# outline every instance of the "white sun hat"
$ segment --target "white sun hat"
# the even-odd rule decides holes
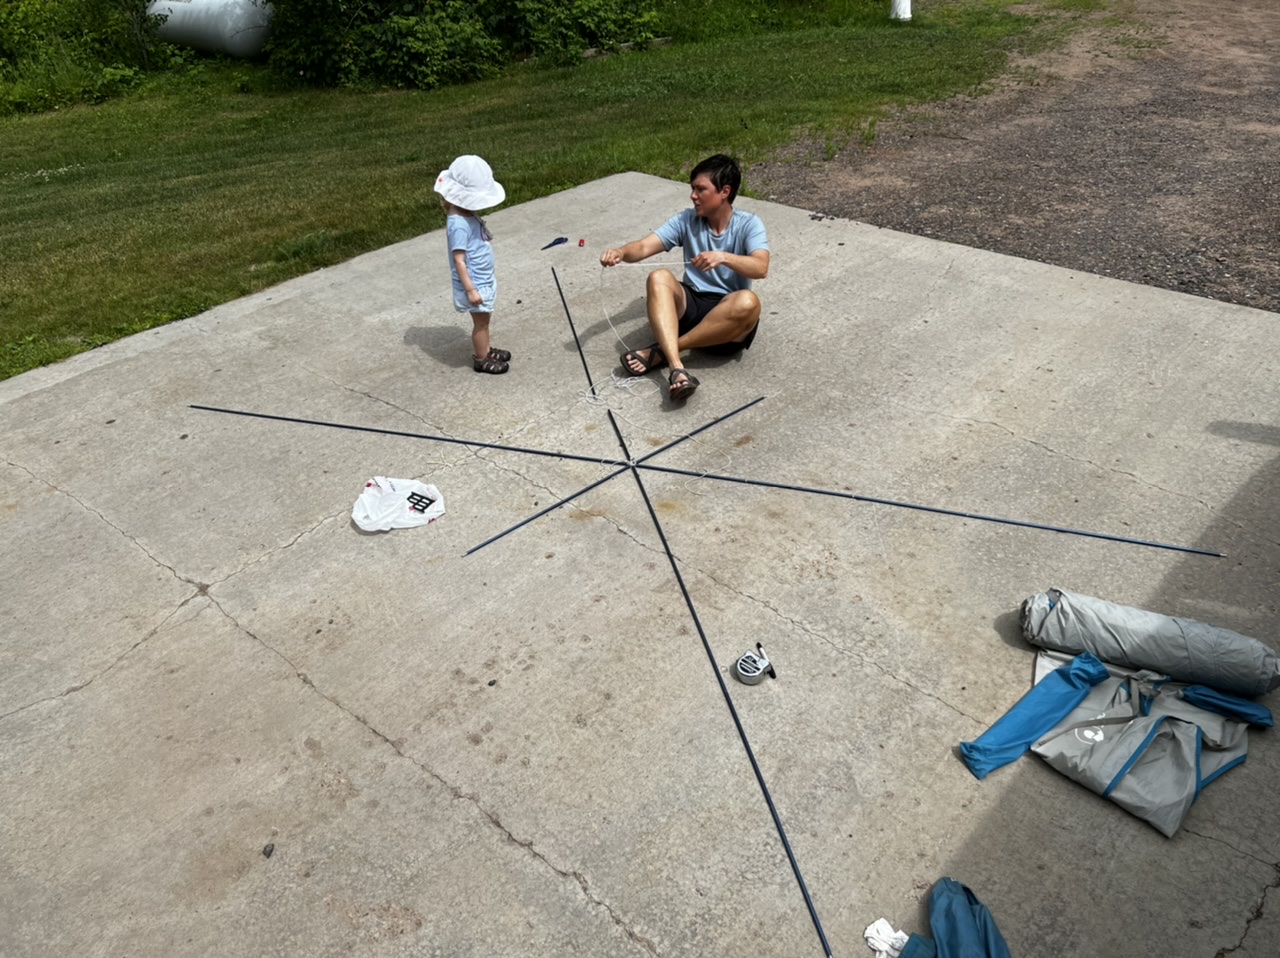
[[[494,178],[491,168],[485,160],[475,155],[463,155],[455,159],[447,170],[442,171],[437,178],[434,188],[444,199],[458,207],[470,211],[479,211],[501,204],[505,198],[505,190]]]

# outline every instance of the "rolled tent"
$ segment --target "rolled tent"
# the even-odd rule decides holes
[[[1032,645],[1073,655],[1088,651],[1104,662],[1132,669],[1147,669],[1165,674],[1179,682],[1207,685],[1225,692],[1250,697],[1261,695],[1280,686],[1280,658],[1273,649],[1256,639],[1226,629],[1187,619],[1164,615],[1054,588],[1030,597],[1022,603],[1021,616],[1024,636]]]

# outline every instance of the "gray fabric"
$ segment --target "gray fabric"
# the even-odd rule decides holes
[[[1036,646],[1074,655],[1087,650],[1105,663],[1132,669],[1150,669],[1168,675],[1179,682],[1207,685],[1232,694],[1255,697],[1280,686],[1280,659],[1275,651],[1258,640],[1230,630],[1054,589],[1029,597],[1022,605],[1022,628],[1027,641]]]
[[[1095,686],[1078,707],[1031,749],[1056,769],[1172,837],[1177,831],[1204,783],[1244,758],[1247,751],[1247,724],[1199,708],[1181,700],[1176,687],[1161,687],[1153,673],[1142,672],[1131,678],[1110,678]],[[1149,701],[1149,713],[1142,715],[1137,690]]]

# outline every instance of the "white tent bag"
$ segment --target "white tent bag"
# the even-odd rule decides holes
[[[352,511],[352,519],[361,530],[372,532],[425,525],[445,514],[445,505],[441,494],[437,487],[416,480],[380,477],[368,480]]]

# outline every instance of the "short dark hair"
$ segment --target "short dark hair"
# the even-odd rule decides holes
[[[707,175],[717,192],[725,187],[729,187],[729,202],[733,204],[741,184],[741,172],[737,163],[732,157],[724,154],[716,154],[702,161],[694,167],[690,174],[690,184],[701,175]]]

